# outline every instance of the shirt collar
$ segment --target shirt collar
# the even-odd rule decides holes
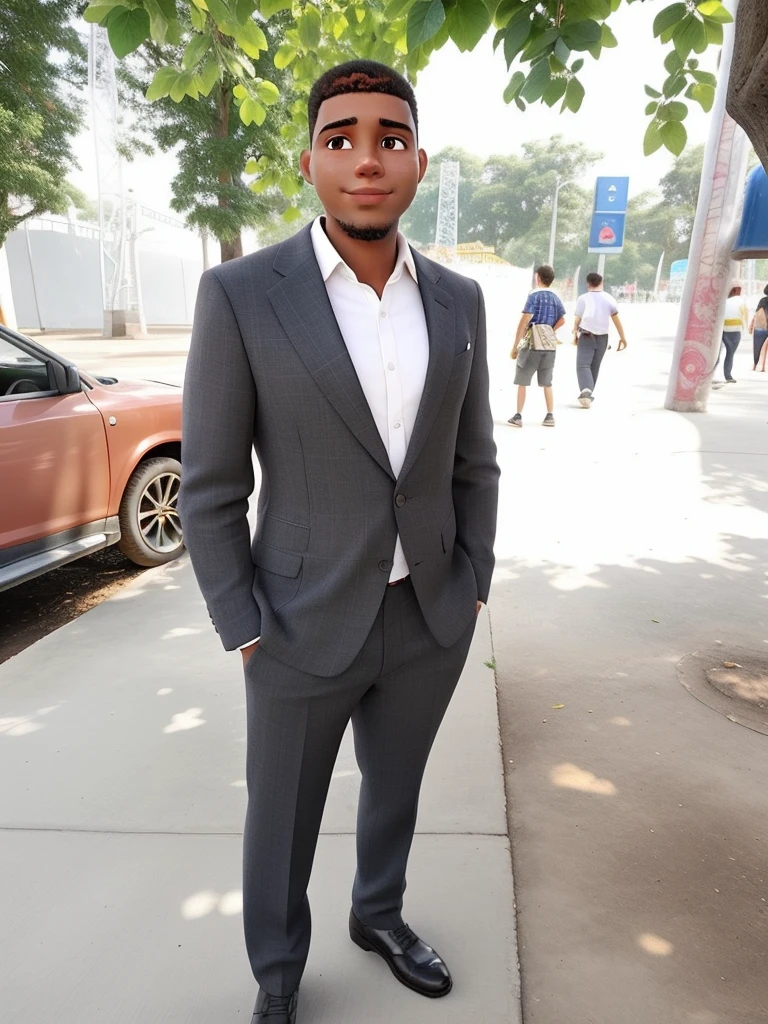
[[[323,226],[323,217],[317,217],[311,227],[311,238],[315,254],[324,282],[327,282],[333,273],[340,268],[342,272],[352,280],[357,280],[356,276],[337,251],[328,237]],[[404,266],[408,270],[414,281],[418,283],[417,270],[411,249],[402,233],[398,232],[397,239],[397,258],[394,270],[389,280],[394,283],[401,277]]]

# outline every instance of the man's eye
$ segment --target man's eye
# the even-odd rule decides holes
[[[351,141],[343,136],[337,136],[330,139],[326,142],[326,148],[333,150],[352,149]]]
[[[390,136],[383,138],[381,144],[383,148],[390,150],[404,150],[407,148],[405,142],[399,138]]]

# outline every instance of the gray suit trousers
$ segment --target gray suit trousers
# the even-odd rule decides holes
[[[474,616],[456,645],[441,648],[425,623],[410,580],[386,589],[382,605],[362,650],[348,669],[336,677],[315,676],[289,667],[258,648],[246,667],[248,807],[244,843],[244,920],[246,944],[253,972],[260,986],[273,995],[291,995],[301,980],[309,950],[311,922],[307,890],[325,802],[338,749],[350,717],[353,724],[356,756],[362,777],[357,820],[357,870],[352,892],[352,907],[361,922],[386,930],[401,925],[406,868],[415,828],[420,787],[430,750],[463,668],[476,624]]]

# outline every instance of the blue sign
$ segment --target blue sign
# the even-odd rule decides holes
[[[737,260],[765,258],[768,254],[768,175],[762,166],[757,166],[748,177],[740,231],[732,253],[732,259]]]
[[[595,213],[592,218],[589,245],[589,253],[618,254],[623,251],[626,217],[626,213],[610,214],[603,214]]]
[[[598,177],[596,183],[594,213],[626,213],[628,205],[629,177]]]
[[[628,207],[629,177],[598,177],[596,182],[594,206],[590,234],[589,253],[618,254],[623,251],[627,207]]]
[[[687,271],[689,262],[688,259],[673,261],[670,267],[670,280],[681,280],[685,278]]]

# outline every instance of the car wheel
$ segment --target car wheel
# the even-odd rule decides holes
[[[167,563],[180,555],[184,546],[177,505],[180,485],[181,465],[176,459],[160,457],[143,461],[133,473],[126,487],[119,510],[121,537],[119,548],[131,561],[142,566],[155,566]]]

